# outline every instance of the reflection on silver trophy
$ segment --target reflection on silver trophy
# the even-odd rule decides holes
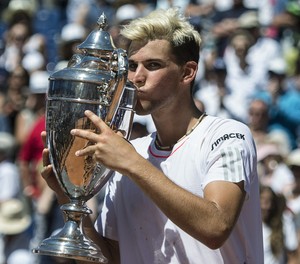
[[[113,172],[101,164],[95,162],[91,156],[81,157],[75,157],[75,151],[90,145],[89,141],[71,136],[69,131],[75,128],[85,129],[97,132],[95,127],[84,114],[84,110],[91,110],[104,120],[112,129],[121,131],[128,140],[130,134],[136,100],[136,89],[127,79],[128,68],[127,55],[123,49],[117,49],[114,45],[110,35],[105,29],[106,25],[106,17],[102,13],[97,22],[98,28],[91,32],[84,42],[77,47],[82,53],[74,54],[67,67],[52,74],[49,79],[49,87],[47,95],[46,121],[47,143],[50,153],[50,159],[59,182],[64,191],[70,199],[70,203],[64,205],[60,208],[64,213],[66,221],[64,226],[60,232],[42,241],[38,247],[33,249],[33,253],[105,263],[107,262],[100,249],[94,242],[85,235],[82,226],[82,219],[92,212],[86,205],[86,201],[96,195],[105,184]]]

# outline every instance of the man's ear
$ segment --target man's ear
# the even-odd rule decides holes
[[[191,83],[196,78],[196,74],[198,69],[198,64],[194,61],[187,61],[184,66],[183,77],[182,81],[184,82]]]

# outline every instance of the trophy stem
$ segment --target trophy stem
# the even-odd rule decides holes
[[[101,263],[107,263],[107,260],[102,253],[101,249],[90,239],[85,235],[82,225],[83,218],[90,214],[92,212],[85,204],[85,203],[79,200],[74,200],[69,203],[62,205],[61,208],[64,214],[66,219],[64,227],[55,235],[43,240],[38,247],[33,249],[32,252],[36,254],[75,259],[79,260],[90,261]]]

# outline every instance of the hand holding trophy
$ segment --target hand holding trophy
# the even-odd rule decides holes
[[[122,49],[116,49],[109,33],[104,30],[107,24],[105,15],[101,14],[97,22],[98,28],[91,32],[83,43],[78,46],[82,54],[74,54],[67,67],[52,74],[49,79],[49,88],[47,93],[46,116],[47,146],[50,153],[50,159],[57,179],[65,193],[70,198],[70,203],[62,205],[61,209],[64,213],[66,221],[64,227],[58,234],[44,240],[37,248],[33,249],[33,253],[104,263],[108,260],[103,256],[100,248],[84,234],[82,227],[82,219],[92,212],[86,205],[86,201],[96,195],[105,184],[113,172],[94,160],[91,156],[79,157],[75,156],[76,151],[85,147],[92,143],[87,140],[72,136],[69,131],[76,128],[98,132],[93,123],[85,116],[84,111],[89,110],[96,114],[109,125],[112,129],[122,131],[124,137],[128,139],[130,135],[136,100],[136,89],[127,79],[128,65],[126,52]]]

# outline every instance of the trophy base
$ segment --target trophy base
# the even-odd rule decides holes
[[[67,258],[85,261],[95,262],[104,264],[107,263],[107,260],[102,253],[99,247],[93,242],[85,237],[82,233],[69,235],[65,232],[69,229],[65,226],[58,234],[43,240],[40,245],[32,250],[33,254],[46,255],[50,255],[48,256]]]

